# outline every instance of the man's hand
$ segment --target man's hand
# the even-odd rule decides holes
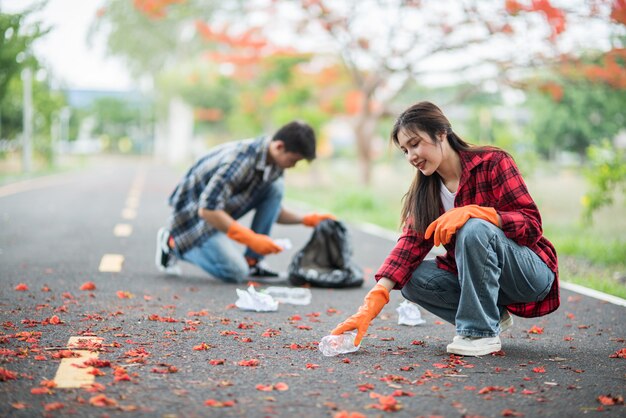
[[[499,217],[495,209],[490,207],[483,207],[474,204],[451,209],[443,214],[429,225],[425,232],[425,238],[429,239],[432,234],[436,246],[449,243],[456,231],[460,228],[471,218],[479,218],[490,222],[499,227]]]
[[[367,330],[371,321],[375,318],[389,301],[389,291],[382,285],[377,283],[372,290],[368,293],[364,299],[363,305],[358,309],[357,313],[353,315],[343,322],[339,324],[336,328],[331,331],[331,335],[340,335],[347,331],[357,330],[357,335],[354,342],[355,346],[359,345]]]
[[[336,220],[335,216],[331,214],[325,214],[311,213],[304,216],[303,215],[302,222],[303,224],[310,227],[315,227],[322,221],[327,219]]]
[[[262,255],[266,255],[272,253],[278,253],[284,249],[274,242],[269,236],[256,233],[250,229],[243,226],[237,222],[232,222],[227,231],[227,236],[230,238],[247,246],[255,252]]]

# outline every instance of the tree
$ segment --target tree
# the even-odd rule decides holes
[[[189,31],[193,26],[193,21],[200,16],[206,16],[213,10],[211,1],[160,0],[109,0],[98,12],[89,32],[90,39],[98,33],[105,33],[107,41],[107,52],[120,58],[126,62],[131,73],[138,79],[142,77],[151,77],[166,69],[186,61],[198,44],[189,41]]]
[[[589,24],[589,20],[608,22],[609,9],[602,7],[583,13],[573,5],[570,9],[556,8],[547,0],[491,2],[468,1],[400,0],[382,2],[371,0],[348,0],[331,2],[323,0],[302,0],[297,3],[301,19],[291,19],[293,29],[300,39],[324,38],[310,49],[318,51],[325,47],[338,53],[349,72],[354,90],[351,99],[359,158],[362,164],[363,182],[369,183],[372,155],[372,143],[377,123],[381,118],[392,111],[390,107],[395,97],[414,81],[424,84],[453,75],[455,79],[469,80],[474,84],[504,82],[519,79],[520,71],[549,62],[560,55],[559,41],[567,34],[569,25]],[[281,20],[280,13],[281,2],[270,2],[267,10],[273,22]],[[294,14],[294,5],[284,14]]]
[[[35,14],[44,6],[46,2],[39,2],[21,12],[12,14],[0,13],[0,125],[2,129],[0,134],[3,139],[17,139],[23,130],[23,89],[21,77],[22,69],[29,67],[35,75],[32,86],[34,108],[35,112],[33,121],[35,148],[38,153],[48,159],[52,155],[50,136],[53,119],[58,111],[65,105],[65,99],[60,93],[51,91],[48,83],[46,70],[42,69],[36,57],[31,50],[33,42],[46,35],[51,29],[43,27],[41,22],[35,19]],[[26,23],[28,18],[31,23]]]
[[[583,219],[590,223],[593,214],[597,209],[613,203],[615,190],[626,190],[626,156],[623,149],[619,148],[614,138],[624,135],[624,126],[626,122],[626,48],[626,0],[616,0],[611,3],[610,17],[616,30],[609,51],[588,51],[581,57],[566,55],[556,62],[551,72],[527,83],[541,93],[534,101],[535,114],[533,127],[538,136],[538,144],[542,152],[548,153],[556,149],[565,149],[577,152],[588,166],[584,173],[591,187],[583,200]]]
[[[30,50],[31,46],[35,40],[45,35],[49,30],[42,27],[41,23],[36,22],[26,26],[25,19],[43,7],[44,3],[39,3],[20,13],[9,14],[0,12],[0,102],[2,102],[7,92],[8,86],[12,79],[19,76],[23,68],[30,66],[34,69],[38,68],[38,63]]]

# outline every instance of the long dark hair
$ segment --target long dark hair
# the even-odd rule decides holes
[[[441,144],[436,139],[438,135],[445,133],[451,148],[456,152],[463,151],[482,151],[488,149],[487,147],[476,147],[466,142],[453,132],[450,123],[439,107],[427,101],[423,101],[415,104],[408,108],[399,116],[394,124],[390,137],[391,141],[399,147],[398,134],[403,131],[417,134],[417,130],[427,133],[431,142]],[[418,169],[409,189],[403,198],[403,206],[401,214],[401,222],[405,225],[412,228],[420,233],[424,233],[429,224],[440,216],[440,183],[441,177],[436,172],[427,177]]]

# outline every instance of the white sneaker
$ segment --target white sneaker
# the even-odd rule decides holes
[[[447,347],[447,352],[449,353],[466,356],[481,356],[496,352],[501,350],[501,342],[499,336],[482,338],[478,337],[460,336],[458,335],[454,337],[452,344],[451,342]]]
[[[182,273],[180,267],[178,266],[176,257],[172,254],[168,244],[170,233],[166,228],[162,227],[157,233],[156,246],[155,263],[159,271],[163,272],[169,275],[173,275],[180,276]]]
[[[505,311],[501,318],[499,322],[500,328],[500,333],[502,333],[509,329],[514,323],[514,321],[512,315],[507,311],[509,310],[505,310]]]

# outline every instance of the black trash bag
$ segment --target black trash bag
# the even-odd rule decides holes
[[[335,288],[358,287],[364,283],[364,272],[351,260],[352,250],[347,229],[341,221],[325,220],[316,226],[307,244],[298,252],[294,256],[288,268],[289,280],[292,285],[296,286],[309,285],[314,287]]]

